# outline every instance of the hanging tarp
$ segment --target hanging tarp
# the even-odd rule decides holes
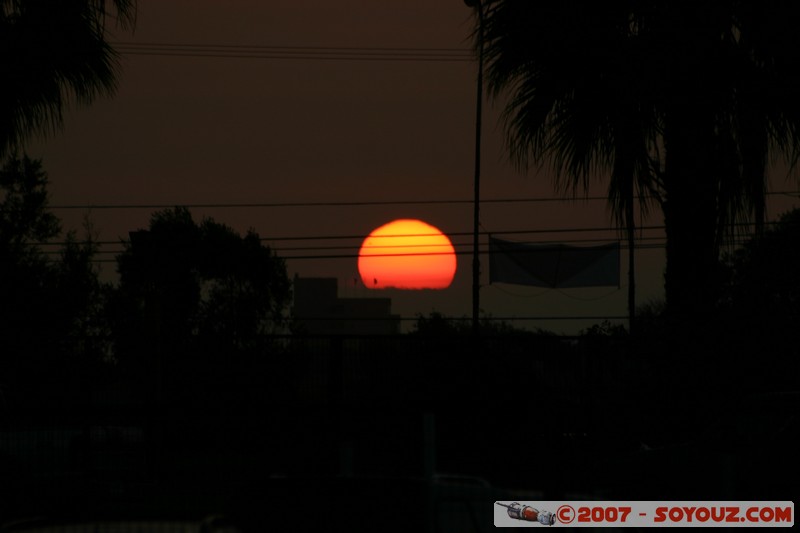
[[[498,282],[543,287],[558,288],[609,286],[620,286],[620,247],[619,242],[596,246],[579,247],[562,244],[529,244],[513,242],[489,237],[490,263],[490,283]]]

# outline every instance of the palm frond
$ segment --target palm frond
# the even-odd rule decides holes
[[[117,23],[122,27],[130,27],[135,21],[135,0],[4,0],[0,6],[0,62],[9,74],[0,91],[0,156],[19,146],[31,133],[51,133],[63,124],[63,110],[70,101],[87,105],[98,97],[114,94],[119,72],[119,57],[106,40],[104,22],[109,13],[108,6],[114,6]]]

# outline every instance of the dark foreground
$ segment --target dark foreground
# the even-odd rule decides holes
[[[233,361],[151,357],[152,366],[133,370],[57,375],[43,373],[40,381],[4,387],[0,439],[0,522],[11,532],[14,521],[38,519],[40,524],[109,524],[149,522],[169,531],[367,531],[489,531],[494,502],[500,500],[798,500],[799,401],[786,365],[771,379],[756,362],[734,366],[712,358],[700,366],[678,356],[668,359],[613,338],[575,340],[544,336],[485,340],[389,338],[317,338],[271,346],[271,355]]]

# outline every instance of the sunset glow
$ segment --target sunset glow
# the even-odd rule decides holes
[[[448,237],[435,227],[416,219],[399,219],[375,229],[363,242],[359,254],[358,268],[363,284],[370,289],[394,288],[401,289],[445,289],[452,283],[456,269],[455,251]]]

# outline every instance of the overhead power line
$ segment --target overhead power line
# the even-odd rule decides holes
[[[358,257],[358,253],[361,249],[361,245],[342,245],[338,246],[304,246],[270,247],[270,249],[284,259],[345,258]],[[541,245],[578,244],[587,245],[601,243],[608,243],[611,239],[575,239],[541,240],[528,244]],[[638,237],[635,249],[643,249],[664,248],[666,244],[663,237]],[[389,244],[375,247],[386,251],[397,247],[404,250],[412,249],[441,248],[442,244],[416,244],[394,245]],[[98,250],[93,253],[99,256],[118,255],[126,252],[123,247],[110,250]],[[452,242],[456,255],[467,253],[458,250],[472,246],[472,242]],[[322,252],[329,255],[286,255],[286,253],[304,252]],[[63,251],[50,249],[42,252],[46,255],[60,255]],[[423,253],[415,254],[404,252],[400,254],[381,254],[384,255],[428,255]],[[44,246],[59,246],[65,244],[62,242],[51,242]],[[490,254],[488,248],[484,246],[481,250],[480,254]],[[627,249],[627,242],[621,242],[621,249]],[[105,241],[106,244],[122,244],[122,242]],[[337,254],[330,255],[333,252],[342,252]],[[373,258],[380,255],[373,253]]]
[[[544,229],[510,230],[482,231],[479,235],[506,235],[562,233],[603,232],[618,232],[620,228],[566,228]],[[342,240],[355,240],[362,241],[369,235],[365,234],[358,234],[356,235],[323,235],[301,236],[282,236],[260,237],[260,242],[291,241],[319,241]],[[49,246],[66,245],[67,241],[50,241],[48,242],[30,242],[29,244],[37,246]],[[125,241],[119,239],[114,241],[104,240],[90,241],[95,245],[105,245],[120,244]],[[388,238],[419,236],[436,236],[440,234],[411,234],[393,235],[388,237],[382,236],[381,239]],[[471,236],[473,232],[444,232],[448,238],[463,236]],[[659,230],[665,228],[662,226],[642,226],[636,230]],[[606,241],[609,239],[573,239],[571,242]],[[315,246],[316,249],[333,248],[343,248],[340,246]],[[560,239],[556,241],[548,241],[553,243],[558,242],[570,242]],[[650,237],[641,237],[645,239]]]
[[[424,200],[406,199],[404,200],[369,201],[332,201],[310,202],[246,202],[216,203],[171,203],[109,204],[105,203],[93,204],[55,204],[47,207],[54,209],[166,209],[178,207],[202,209],[219,208],[287,208],[310,207],[356,207],[402,205],[449,205],[471,204],[475,201],[471,199],[454,199]],[[482,199],[480,204],[563,202],[598,201],[609,201],[607,196],[576,196],[571,198],[559,197],[544,197],[504,198]],[[770,191],[766,195],[800,196],[800,191]],[[642,197],[639,199],[650,199],[653,197]]]
[[[578,227],[572,228],[528,229],[481,231],[479,235],[488,236],[513,235],[531,235],[577,233],[616,232],[622,231],[624,228],[606,227]],[[354,235],[322,235],[300,236],[282,236],[260,237],[260,242],[307,241],[354,240],[362,241],[369,235],[363,234]],[[534,244],[607,242],[609,238],[574,238],[531,242],[526,240],[526,243]],[[31,242],[27,244],[37,246],[53,246],[66,245],[67,241],[50,241],[48,242]],[[657,231],[666,229],[663,225],[639,226],[636,231]],[[124,243],[122,239],[112,241],[106,240],[90,241],[95,245],[118,245]],[[348,246],[309,246],[296,249],[337,249],[348,248]],[[473,232],[447,232],[443,233],[450,238],[455,237],[471,236]],[[390,237],[428,236],[435,236],[439,234],[404,234]],[[636,241],[662,239],[664,237],[639,236]],[[764,224],[768,226],[778,224],[778,221],[769,221]],[[737,223],[732,225],[745,227],[753,224]],[[274,250],[284,250],[289,248],[273,247]],[[467,246],[463,242],[459,246]],[[426,245],[410,245],[413,246],[428,246]],[[405,247],[409,245],[399,245]]]
[[[279,258],[285,260],[325,260],[356,259],[362,256],[353,247],[350,252],[334,253],[323,253],[299,255],[290,255],[280,254]],[[422,256],[450,255],[450,252],[416,252],[412,253],[405,252],[401,253],[392,253],[372,254],[368,257],[399,257]],[[666,242],[662,240],[658,242],[642,243],[633,245],[635,250],[644,251],[665,250]],[[451,253],[457,256],[474,254],[472,248],[465,250],[456,249]],[[117,259],[106,259],[92,258],[91,263],[116,263]],[[483,247],[479,250],[479,254],[485,256],[495,253],[487,247]],[[123,254],[124,250],[96,252],[99,255]],[[748,242],[744,239],[726,243],[726,245],[739,245]],[[53,256],[60,255],[60,251],[44,251],[44,255]],[[620,250],[627,250],[629,247],[627,243],[620,241]],[[313,247],[307,251],[317,251]],[[276,252],[282,251],[279,249],[272,249]],[[536,242],[531,244],[548,244]],[[604,241],[609,243],[609,238]]]
[[[554,228],[532,229],[480,231],[479,235],[487,236],[541,234],[583,233],[600,232],[621,232],[625,228],[615,227],[578,227],[574,228]],[[261,237],[261,241],[296,241],[319,240],[332,240],[363,239],[367,237],[364,233],[359,235],[311,236],[277,237],[279,236]],[[636,227],[636,231],[642,231],[665,230],[665,225],[650,225]],[[448,237],[472,236],[474,232],[445,232]],[[730,226],[743,227],[748,227],[754,225],[746,223],[735,223]],[[392,235],[392,237],[424,236],[422,235],[412,235]],[[765,222],[765,225],[773,225],[779,222]]]
[[[167,209],[175,207],[196,208],[286,208],[309,207],[351,207],[401,205],[423,205],[472,204],[474,200],[462,199],[444,199],[442,200],[393,200],[385,201],[336,201],[314,202],[277,202],[255,203],[208,203],[186,204],[57,204],[48,207],[54,209]],[[524,203],[570,201],[573,199],[553,198],[504,198],[481,200],[481,204],[504,203]],[[585,197],[578,200],[607,200],[607,197]]]
[[[170,43],[112,42],[112,46],[119,52],[125,55],[160,56],[179,57],[284,60],[360,61],[401,61],[434,62],[467,62],[475,60],[471,50],[458,48],[390,47],[343,47],[321,46],[283,46]]]

